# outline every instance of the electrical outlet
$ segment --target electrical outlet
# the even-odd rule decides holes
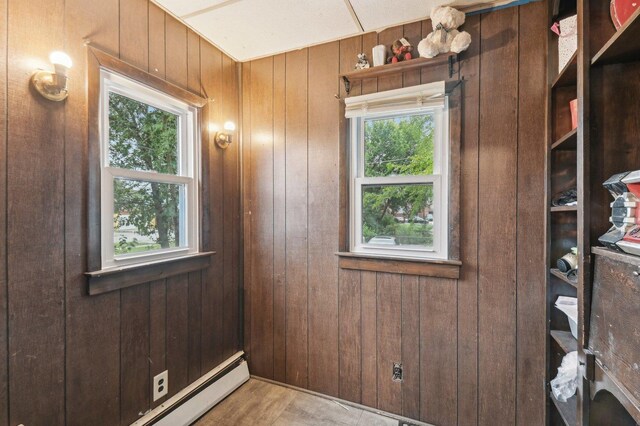
[[[168,391],[168,369],[156,375],[153,379],[153,400],[154,402],[166,395],[167,395]]]
[[[402,382],[403,378],[403,370],[402,363],[393,362],[393,366],[392,375],[392,380],[398,382]]]

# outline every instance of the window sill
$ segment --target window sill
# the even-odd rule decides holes
[[[459,279],[462,262],[455,260],[421,259],[409,258],[401,258],[346,252],[339,252],[335,254],[339,257],[339,267],[343,269],[349,269],[365,271],[395,273],[446,278],[453,279]]]
[[[166,278],[172,276],[195,271],[207,268],[210,263],[210,258],[216,252],[202,252],[183,256],[178,258],[103,270],[84,273],[88,278],[88,294],[93,296],[121,289],[152,281]]]

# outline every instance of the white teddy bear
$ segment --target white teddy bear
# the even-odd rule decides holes
[[[465,14],[449,6],[443,6],[432,9],[430,17],[432,22],[433,31],[424,39],[418,45],[418,51],[421,57],[433,58],[440,53],[445,53],[450,52],[459,53],[467,49],[471,42],[471,38],[470,34],[464,31],[460,32],[456,29],[465,23]]]

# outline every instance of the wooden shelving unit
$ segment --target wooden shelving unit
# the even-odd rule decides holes
[[[578,286],[577,285],[577,280],[573,280],[569,279],[567,275],[556,268],[551,268],[550,270],[550,274],[564,282],[574,287]]]
[[[558,330],[551,330],[550,333],[551,337],[556,341],[565,354],[577,350],[577,341],[570,332]]]
[[[577,425],[577,398],[575,395],[571,398],[564,402],[559,401],[550,394],[550,399],[552,400],[554,405],[558,411],[562,419],[566,425]]]
[[[549,207],[547,217],[548,274],[547,287],[547,313],[549,324],[547,380],[553,379],[563,354],[577,349],[581,376],[576,395],[564,404],[550,396],[548,406],[548,423],[570,425],[597,424],[617,418],[621,405],[636,421],[640,420],[640,404],[619,386],[610,385],[617,383],[615,367],[609,363],[607,371],[600,367],[602,351],[590,352],[590,333],[598,334],[598,318],[591,320],[591,309],[600,309],[603,301],[598,298],[592,301],[592,295],[601,294],[593,291],[594,272],[600,274],[600,269],[594,269],[596,255],[601,265],[600,255],[615,261],[640,266],[640,258],[600,247],[597,237],[608,231],[611,197],[601,184],[614,174],[640,169],[640,146],[637,133],[639,119],[629,120],[630,112],[640,109],[640,8],[617,32],[610,18],[610,1],[594,0],[577,0],[578,28],[578,51],[559,73],[557,65],[557,38],[550,33],[548,45],[549,83],[547,157],[547,202],[558,192],[576,187],[578,196],[578,205],[570,208]],[[578,339],[574,339],[567,327],[566,318],[559,318],[554,303],[559,295],[578,297]],[[570,280],[552,265],[573,245],[578,249],[578,268],[576,280]],[[578,129],[571,130],[568,101],[578,99]],[[603,389],[609,390],[620,404],[615,409],[596,394]],[[631,271],[621,267],[609,272],[615,277]],[[549,10],[550,26],[553,20],[551,6]],[[606,268],[618,268],[611,261]],[[619,376],[621,384],[628,376]],[[628,307],[626,312],[638,312]],[[638,322],[633,317],[628,324]]]
[[[640,7],[635,13],[605,44],[592,58],[591,63],[594,66],[604,65],[637,61],[640,56]]]
[[[552,85],[553,88],[571,86],[575,86],[577,83],[577,52],[573,54],[573,55],[569,62],[558,75],[553,82]]]
[[[577,212],[578,208],[577,204],[572,206],[553,206],[549,209],[552,213],[557,212]]]
[[[578,97],[578,53],[574,53],[567,64],[558,72],[557,37],[550,32],[549,37],[548,81],[549,87],[548,98],[549,106],[547,148],[547,245],[548,249],[547,258],[549,274],[547,280],[547,315],[548,325],[547,362],[547,384],[555,377],[563,356],[578,349],[578,342],[571,334],[566,316],[554,306],[558,296],[578,297],[578,281],[569,278],[555,267],[557,260],[578,245],[578,216],[581,200],[575,206],[552,206],[551,201],[557,193],[576,188],[578,179],[577,166],[578,129],[572,127],[569,101]],[[563,403],[553,398],[549,385],[548,423],[554,425],[577,425],[578,404],[576,396]],[[549,14],[550,27],[552,22],[552,10]]]
[[[575,151],[577,144],[577,129],[573,129],[564,135],[559,139],[553,143],[551,149],[554,150],[566,150],[571,151],[571,150]]]

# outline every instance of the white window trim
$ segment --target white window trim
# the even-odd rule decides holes
[[[143,265],[169,259],[175,259],[199,252],[199,196],[200,164],[199,159],[200,145],[198,109],[156,90],[106,69],[100,69],[100,142],[101,188],[101,258],[103,270],[139,264]],[[186,229],[181,230],[186,242],[183,247],[152,251],[148,253],[135,253],[115,256],[114,243],[113,209],[114,205],[113,178],[119,178],[184,185],[183,218],[182,222]],[[178,161],[179,165],[178,175],[125,169],[109,166],[109,95],[112,91],[121,95],[175,114],[179,117],[180,144]]]
[[[347,98],[347,115],[349,119],[350,159],[350,252],[359,254],[389,257],[443,260],[448,259],[449,193],[450,122],[449,118],[448,97],[444,95],[444,82],[440,82],[350,98]],[[434,221],[434,243],[432,249],[399,248],[362,243],[362,187],[367,185],[386,184],[420,184],[429,183],[433,185],[434,197],[433,211]],[[364,128],[363,123],[365,119],[391,117],[401,115],[425,114],[433,113],[435,122],[434,133],[434,175],[412,176],[364,177]]]

